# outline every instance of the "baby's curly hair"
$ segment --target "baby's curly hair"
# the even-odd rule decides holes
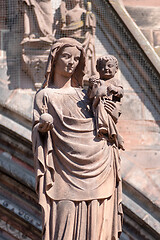
[[[115,64],[116,69],[118,70],[118,62],[117,58],[112,55],[105,55],[107,56],[103,56],[98,58],[96,64],[96,68],[98,72],[102,69],[104,63],[108,62],[108,61],[112,60]]]

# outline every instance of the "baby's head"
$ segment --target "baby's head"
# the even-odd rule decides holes
[[[96,68],[100,75],[100,78],[104,80],[108,80],[112,78],[113,76],[114,78],[114,76],[118,70],[118,60],[112,55],[108,55],[100,57],[97,60],[96,64]]]

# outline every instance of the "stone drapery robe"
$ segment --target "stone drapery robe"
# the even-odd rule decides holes
[[[72,88],[66,89],[45,88],[41,90],[36,94],[34,106],[33,138],[33,148],[35,160],[35,165],[37,177],[37,192],[39,196],[39,202],[43,210],[43,226],[44,228],[43,239],[48,240],[59,239],[72,240],[97,240],[112,239],[117,239],[122,227],[121,190],[120,165],[120,160],[117,147],[113,144],[111,144],[104,138],[100,139],[96,137],[94,120],[85,91],[80,88]],[[46,133],[41,133],[37,131],[40,115],[45,112],[51,114],[53,118],[53,130]],[[64,215],[61,221],[60,214],[63,208],[63,201],[70,211],[66,216]],[[100,224],[93,223],[97,220]],[[63,222],[65,218],[64,228]],[[85,220],[82,216],[85,215]]]

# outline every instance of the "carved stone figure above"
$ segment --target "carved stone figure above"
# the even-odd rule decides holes
[[[12,38],[8,37],[7,39],[6,46],[7,72],[9,79],[9,88],[13,89],[17,88],[37,90],[41,85],[44,80],[43,76],[44,76],[47,60],[51,45],[54,39],[52,32],[53,28],[53,17],[52,0],[19,0],[17,1],[11,1],[7,2],[9,10],[12,10],[12,18],[8,20]]]
[[[67,1],[63,0],[62,1],[60,8],[60,15],[59,20],[55,19],[55,24],[54,28],[57,29],[55,36],[59,38],[60,37],[70,37],[74,38],[80,42],[81,42],[85,50],[87,56],[86,75],[90,76],[94,74],[96,74],[95,63],[95,44],[94,42],[96,26],[96,20],[95,16],[92,12],[91,7],[91,2],[87,2],[87,11],[84,7],[84,5],[83,0],[71,0]],[[60,35],[59,33],[60,30]]]
[[[96,129],[95,118],[91,108],[92,101],[88,96],[87,91],[82,88],[85,65],[85,56],[83,47],[79,42],[72,38],[61,38],[55,42],[52,46],[48,61],[46,75],[46,79],[41,90],[36,93],[34,104],[34,112],[32,137],[35,162],[37,185],[36,189],[39,196],[39,202],[43,210],[43,235],[42,239],[47,240],[71,240],[69,239],[77,240],[118,239],[122,230],[122,195],[120,169],[120,160],[118,147],[115,140],[117,138],[111,140],[106,132],[102,138],[96,134]],[[118,110],[116,104],[108,105],[105,110],[109,118],[116,118]],[[108,132],[117,127],[111,120],[108,128]]]
[[[95,61],[95,46],[94,42],[96,25],[95,15],[91,12],[91,2],[87,2],[87,11],[85,8],[82,0],[74,0],[66,1],[62,0],[59,10],[60,10],[59,18],[53,26],[53,12],[51,0],[21,0],[23,1],[18,1],[17,6],[18,11],[13,19],[16,19],[10,27],[15,40],[16,47],[12,48],[13,39],[8,41],[7,59],[9,63],[8,66],[8,72],[10,83],[10,89],[19,88],[27,84],[22,83],[27,79],[29,88],[38,90],[44,80],[43,78],[47,61],[47,57],[51,46],[55,39],[62,37],[72,37],[79,41],[84,47],[87,59],[84,79],[88,80],[89,76],[96,74]],[[17,58],[16,62],[12,60]]]
[[[43,76],[44,76],[47,59],[48,52],[52,43],[54,39],[52,32],[53,22],[53,17],[51,0],[43,0],[39,1],[35,0],[22,0],[22,8],[24,19],[24,36],[21,42],[22,50],[22,68],[32,80],[34,84],[35,89],[38,90],[41,86],[42,82],[44,81]]]
[[[26,42],[27,41],[34,41],[34,39],[40,39],[44,41],[51,42],[53,41],[52,33],[53,17],[51,0],[22,0],[22,9],[24,17],[24,38],[22,42],[22,44]]]

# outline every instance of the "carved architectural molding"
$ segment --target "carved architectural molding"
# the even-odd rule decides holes
[[[41,222],[37,219],[30,213],[23,209],[22,207],[18,206],[9,200],[5,198],[1,195],[0,196],[0,206],[4,208],[9,212],[11,212],[16,215],[16,216],[21,218],[22,221],[25,221],[32,225],[36,228],[41,231]]]
[[[18,230],[9,224],[10,221],[9,220],[6,222],[0,219],[0,229],[8,233],[12,236],[16,238],[16,239],[23,240],[32,240],[32,239],[24,235],[24,233]]]

